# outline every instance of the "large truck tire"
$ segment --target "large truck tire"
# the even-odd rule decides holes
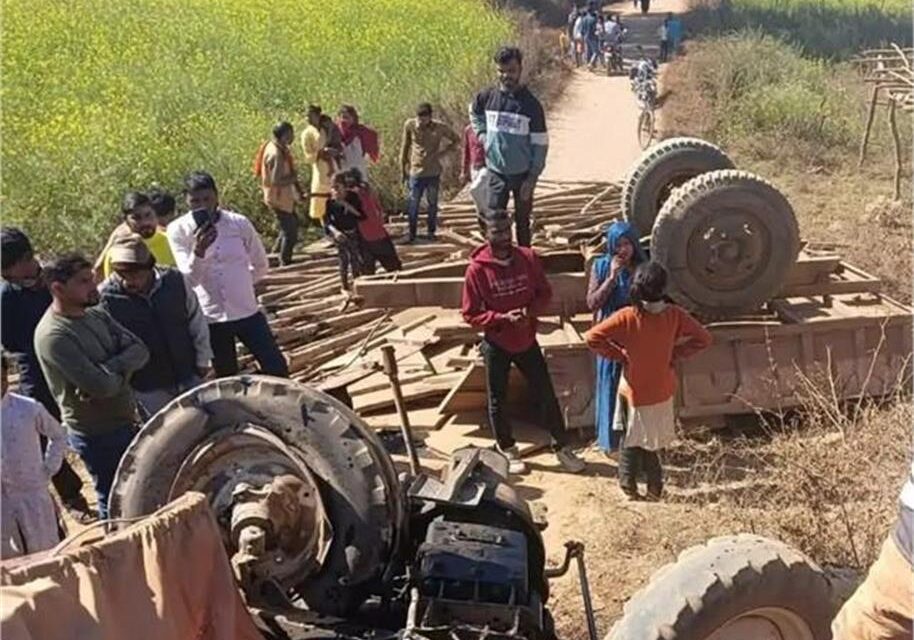
[[[678,303],[703,318],[710,319],[755,311],[780,291],[799,254],[800,248],[799,228],[792,208],[786,198],[770,183],[750,173],[731,169],[709,172],[696,177],[681,186],[664,205],[654,225],[650,245],[652,258],[664,265],[669,274],[669,295]]]
[[[714,170],[734,168],[734,164],[720,148],[700,139],[688,137],[677,137],[665,140],[645,151],[636,163],[623,186],[622,195],[622,211],[625,218],[635,226],[641,236],[650,235],[656,217],[673,190],[698,175]]]
[[[234,488],[240,480],[258,486],[286,473],[308,478],[318,490],[322,511],[332,530],[323,558],[308,558],[307,571],[290,571],[285,586],[301,596],[312,610],[329,615],[342,615],[359,605],[366,586],[384,571],[402,528],[404,509],[393,463],[374,433],[348,408],[322,392],[288,380],[263,376],[242,376],[210,381],[173,400],[145,425],[128,448],[117,471],[109,503],[112,518],[133,518],[149,514],[190,489],[206,494],[224,531],[227,527]]]
[[[777,638],[781,640],[827,640],[831,639],[830,624],[835,612],[829,581],[818,567],[803,555],[780,542],[749,534],[712,539],[706,544],[688,549],[680,555],[677,562],[661,568],[651,579],[647,586],[635,594],[625,605],[623,616],[612,628],[606,640],[728,640],[764,638]]]

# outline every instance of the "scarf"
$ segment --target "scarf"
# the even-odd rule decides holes
[[[376,131],[357,122],[351,125],[339,120],[338,126],[341,136],[343,145],[348,145],[357,137],[360,141],[363,152],[374,162],[378,161],[380,157],[379,142],[379,137]]]

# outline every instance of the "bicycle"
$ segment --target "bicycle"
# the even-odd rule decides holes
[[[632,88],[640,107],[640,112],[637,124],[637,135],[641,149],[646,149],[651,143],[655,136],[655,111],[657,104],[657,88],[656,79],[652,78],[639,79],[635,78],[632,82]]]

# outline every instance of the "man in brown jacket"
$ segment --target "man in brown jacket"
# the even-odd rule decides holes
[[[295,205],[301,199],[303,191],[300,186],[292,154],[289,146],[294,139],[293,126],[287,122],[280,122],[273,129],[273,138],[262,146],[255,162],[255,172],[261,180],[264,204],[271,209],[276,217],[279,229],[277,244],[280,255],[280,264],[285,265],[291,263],[293,250],[298,238],[299,223],[295,211]]]

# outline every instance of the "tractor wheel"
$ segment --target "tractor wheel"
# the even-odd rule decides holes
[[[651,237],[651,256],[666,267],[669,274],[669,294],[675,301],[698,315],[708,319],[757,310],[780,290],[799,254],[800,242],[798,226],[793,210],[784,196],[768,182],[750,173],[734,170],[719,170],[695,177],[674,192],[657,217]]]
[[[664,567],[654,574],[647,586],[635,594],[625,605],[623,615],[607,636],[607,640],[738,640],[761,638],[784,640],[826,640],[831,638],[830,625],[836,609],[829,582],[820,569],[803,555],[782,543],[753,535],[743,534],[711,540],[706,544],[683,551],[676,563]]]
[[[623,186],[622,197],[623,216],[637,228],[642,237],[651,233],[656,216],[674,189],[696,176],[709,171],[732,168],[734,164],[718,147],[697,138],[679,137],[665,140],[649,149],[640,157]]]
[[[287,380],[263,376],[243,376],[207,382],[172,401],[143,427],[124,455],[116,475],[109,504],[112,518],[133,518],[151,513],[189,489],[207,494],[217,520],[227,535],[224,540],[230,556],[236,551],[229,535],[234,491],[242,482],[255,487],[270,483],[275,477],[292,474],[314,490],[305,494],[317,503],[311,529],[322,531],[320,552],[287,559],[275,567],[276,583],[301,595],[312,610],[329,615],[341,615],[360,604],[367,584],[383,572],[402,527],[404,513],[395,468],[375,435],[352,411],[324,393]]]

